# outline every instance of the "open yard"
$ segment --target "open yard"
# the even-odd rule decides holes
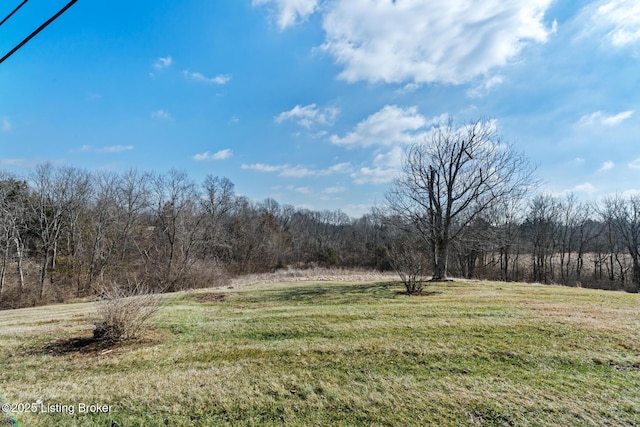
[[[0,312],[0,398],[14,411],[4,423],[25,426],[81,426],[344,425],[426,425],[546,426],[564,425],[623,426],[640,425],[640,295],[550,286],[499,283],[455,282],[428,285],[424,296],[404,296],[399,284],[354,282],[290,282],[170,294],[142,340],[105,349],[91,342],[93,303],[84,303]]]

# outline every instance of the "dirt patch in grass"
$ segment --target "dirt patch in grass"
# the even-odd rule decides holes
[[[413,293],[409,293],[405,291],[398,291],[397,294],[398,295],[421,297],[427,297],[431,296],[440,295],[442,294],[442,292],[436,291],[426,291],[424,290],[419,292]]]
[[[193,297],[200,303],[212,303],[223,302],[227,300],[228,295],[214,292],[208,292],[206,293],[192,293]]]
[[[61,339],[48,343],[41,347],[31,350],[31,354],[42,354],[44,353],[59,356],[71,353],[92,354],[110,350],[110,346],[108,342],[91,337],[71,337],[73,338]]]
[[[83,356],[90,357],[113,355],[118,355],[144,347],[155,345],[163,341],[164,337],[162,331],[155,329],[146,330],[143,338],[128,341],[113,343],[90,336],[82,336],[59,339],[34,348],[29,349],[21,353],[21,355],[43,355],[60,356],[71,355],[77,357]]]

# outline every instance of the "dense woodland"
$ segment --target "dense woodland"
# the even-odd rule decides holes
[[[416,268],[419,275],[429,275],[429,247],[414,237],[404,219],[381,206],[359,218],[351,218],[341,211],[314,211],[281,204],[270,198],[258,203],[235,193],[232,181],[210,175],[201,183],[194,182],[185,172],[173,170],[163,174],[131,170],[123,173],[95,172],[47,163],[35,167],[27,177],[0,174],[0,308],[12,308],[94,295],[107,283],[144,283],[155,290],[166,291],[223,284],[230,276],[292,268],[299,269],[316,266],[386,270]],[[454,277],[550,283],[638,292],[640,281],[640,197],[608,197],[594,204],[580,201],[573,194],[562,198],[532,194],[521,200],[511,200],[473,220],[455,241],[448,260],[449,274]]]

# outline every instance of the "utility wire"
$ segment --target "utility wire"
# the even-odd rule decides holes
[[[40,32],[65,12],[79,0],[72,0],[57,13],[44,23],[33,32],[14,48],[8,53],[0,59],[0,65],[7,59],[11,56],[28,42]]]
[[[3,24],[15,14],[28,0],[24,0],[20,5],[16,7],[13,11],[0,22],[0,26]]]

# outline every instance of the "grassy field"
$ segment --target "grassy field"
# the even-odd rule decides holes
[[[425,296],[411,297],[400,294],[402,287],[396,284],[307,282],[256,286],[167,295],[166,302],[143,340],[106,349],[90,342],[92,305],[85,303],[0,312],[0,399],[11,405],[41,401],[48,413],[21,413],[13,413],[19,426],[104,426],[325,425],[550,426],[562,425],[625,426],[640,425],[640,295],[549,286],[497,283],[455,282],[429,285]],[[93,404],[110,406],[105,413],[80,413],[80,409],[97,411]]]

